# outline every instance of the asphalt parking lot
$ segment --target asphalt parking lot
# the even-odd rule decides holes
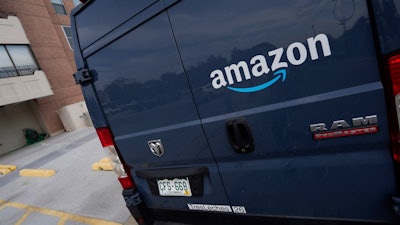
[[[126,206],[121,195],[122,190],[113,171],[92,171],[92,165],[106,156],[93,128],[84,128],[77,131],[67,132],[1,156],[0,157],[0,165],[15,165],[17,168],[11,172],[0,176],[0,220],[2,225],[37,225],[41,224],[52,225],[83,225],[87,224],[108,225],[135,224]],[[41,171],[54,171],[54,174],[47,176],[20,176],[21,171],[27,169],[41,169]]]

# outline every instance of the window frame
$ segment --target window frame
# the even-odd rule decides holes
[[[50,0],[51,3],[56,14],[61,15],[68,15],[67,11],[66,10],[65,6],[63,2],[63,0],[60,0],[56,2],[55,0]],[[60,12],[56,9],[57,7],[60,8],[62,7],[63,11],[63,13],[58,13]]]
[[[69,38],[65,30],[66,27],[70,29],[71,29],[71,33],[72,31],[71,26],[65,25],[61,25],[62,30],[69,46],[72,51],[73,51],[73,43],[74,45],[72,35],[72,33],[70,37]]]

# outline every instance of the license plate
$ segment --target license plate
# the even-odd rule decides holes
[[[184,196],[188,197],[192,196],[192,194],[188,178],[175,178],[171,180],[167,179],[157,180],[158,187],[160,195],[163,196]]]

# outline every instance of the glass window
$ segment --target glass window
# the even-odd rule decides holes
[[[67,15],[66,11],[63,4],[62,0],[51,0],[51,2],[56,13],[57,14],[63,15]]]
[[[71,49],[73,49],[73,43],[72,34],[71,27],[69,26],[62,26],[64,33]]]
[[[34,71],[38,69],[37,63],[36,62],[28,46],[24,45],[7,45],[6,47],[8,51],[12,61],[13,61],[19,75],[29,75],[34,73]]]
[[[9,77],[18,76],[18,74],[5,48],[3,48],[5,47],[0,45],[0,78],[4,78]]]
[[[17,76],[30,75],[34,74],[35,71],[38,70],[38,65],[34,56],[31,51],[29,45],[0,45],[0,78],[13,77]]]
[[[78,0],[73,0],[74,5],[77,6],[82,3]]]

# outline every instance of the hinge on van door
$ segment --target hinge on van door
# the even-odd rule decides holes
[[[77,71],[77,73],[73,74],[73,75],[75,79],[76,84],[84,84],[84,83],[92,81],[93,79],[92,75],[90,74],[88,69],[84,69]]]

